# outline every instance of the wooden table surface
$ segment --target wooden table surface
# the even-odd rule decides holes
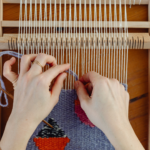
[[[135,132],[145,148],[148,149],[148,51],[146,50],[129,50],[129,57],[128,78],[128,91],[130,95],[129,118]],[[141,6],[137,5],[127,9],[128,13],[128,20],[131,21],[148,21],[148,7],[143,5],[144,6]],[[5,4],[4,7],[4,15],[3,13],[4,20],[18,20],[19,16],[19,5],[11,4]],[[1,126],[0,126],[3,133],[3,131],[6,123],[11,111],[12,107],[12,101],[13,100],[9,99],[9,106],[6,108],[2,108],[1,114]],[[6,85],[8,91],[13,94],[13,90],[12,86],[10,82],[4,78],[3,79]],[[18,29],[14,28],[3,28],[3,33],[16,33]],[[130,32],[148,32],[148,30],[146,29],[129,29]],[[10,58],[10,56],[4,56],[3,58],[3,62],[4,62]],[[16,71],[17,71],[17,67],[12,68]]]

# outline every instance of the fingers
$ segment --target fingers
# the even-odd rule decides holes
[[[86,102],[90,100],[90,98],[86,90],[84,85],[82,85],[84,84],[79,81],[76,81],[75,84],[75,89],[77,93],[79,99],[82,107],[84,107],[83,103],[84,105],[85,103]]]
[[[70,68],[70,64],[62,64],[64,65],[60,65],[54,66],[49,69],[43,73],[43,75],[45,79],[46,82],[49,83],[56,77],[61,73],[62,73]]]
[[[43,67],[48,63],[49,64],[51,64],[51,66],[56,66],[57,65],[55,57],[54,57],[50,55],[48,55],[41,53],[40,55],[39,53],[35,60],[39,62]],[[36,75],[40,74],[42,71],[42,67],[39,65],[34,63],[31,68],[30,71],[33,76]]]
[[[15,65],[16,60],[13,56],[11,59],[5,62],[4,67],[3,75],[11,82],[13,83],[14,82],[17,80],[18,76],[15,72],[12,72],[12,67],[11,67],[14,63]]]
[[[85,85],[85,87],[89,95],[91,96],[92,90],[93,90],[93,86],[92,83],[89,83]]]
[[[28,55],[23,55],[21,59],[21,65],[20,72],[20,76],[22,76],[29,70],[31,66],[31,62],[36,58],[38,54],[32,54]]]
[[[54,98],[54,104],[55,106],[58,101],[61,90],[63,86],[63,82],[67,76],[67,74],[65,73],[63,73],[59,75],[56,79],[51,91],[52,97],[53,100]]]
[[[119,92],[121,94],[122,100],[122,101],[118,101],[122,104],[123,101],[123,103],[127,116],[128,118],[129,108],[129,95],[127,91],[125,89],[124,85],[119,83],[120,82],[116,79],[110,79],[111,84],[113,89],[117,89],[118,90],[114,90],[114,95],[116,95],[117,96]]]
[[[91,72],[90,72],[82,76],[79,80],[84,84],[88,83],[92,83],[92,86],[100,76],[99,74],[93,71]]]

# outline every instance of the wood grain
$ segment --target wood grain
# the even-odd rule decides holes
[[[45,27],[54,27],[57,26],[58,28],[60,24],[62,28],[63,27],[84,27],[86,23],[86,27],[89,28],[91,26],[93,26],[94,28],[94,22],[88,21],[82,21],[82,25],[79,21],[73,22],[75,21],[68,22],[70,21],[51,21],[50,23],[48,20],[46,24],[45,25],[43,21],[41,25],[40,23],[40,26]],[[128,26],[128,28],[148,28],[150,27],[150,23],[149,21],[143,22],[142,21],[138,22],[132,21],[128,21],[127,23],[123,21],[122,24],[123,29],[124,27]],[[110,27],[114,28],[115,27],[119,28],[120,26],[120,22],[118,21],[114,22],[116,21],[108,22],[110,21],[105,22],[107,21],[102,21],[101,23],[102,27],[105,27],[106,24],[108,28]],[[19,27],[19,21],[12,21],[8,20],[6,21],[2,21],[2,27]],[[34,21],[30,21],[30,24],[29,21],[28,21],[24,23],[24,21],[22,21],[22,26],[23,28],[25,24],[28,27],[34,27]],[[95,28],[96,27],[99,28],[100,22],[101,21],[97,21],[95,24]],[[39,27],[39,21],[36,22],[36,27]],[[111,22],[111,27],[110,25]]]
[[[19,0],[12,0],[14,1],[10,0],[3,0],[5,4],[6,3],[18,3],[21,1]],[[149,1],[147,0],[142,0],[141,3],[142,4],[146,5],[146,3],[147,5]],[[52,2],[54,5],[55,1],[56,1],[57,4],[59,4],[60,0],[55,0],[51,0],[51,4]],[[101,2],[103,5],[105,1],[106,1],[107,5],[109,2],[109,0],[102,0],[101,1]],[[130,0],[126,0],[126,5],[127,4],[130,4]],[[76,0],[76,3],[79,4],[81,2],[79,0]],[[70,2],[70,0],[66,0],[66,3],[69,4]],[[139,1],[135,1],[134,5],[135,4],[139,4]],[[116,4],[119,4],[119,0],[116,0]],[[124,4],[125,3],[124,0],[121,0],[122,4]],[[83,3],[84,5],[84,0],[81,0],[82,5]],[[86,3],[89,4],[89,0],[86,0]],[[99,4],[99,0],[96,0],[96,3]],[[91,3],[94,4],[94,2],[95,1],[91,0]],[[62,2],[63,5],[65,1],[63,0],[61,0]],[[37,0],[37,3],[40,3],[40,0]],[[71,0],[71,3],[74,3],[74,0]],[[27,0],[28,3],[30,3],[30,0]],[[112,1],[112,4],[114,4],[114,1]],[[43,3],[45,0],[42,0]],[[49,1],[48,2],[49,4]],[[132,3],[133,5],[133,2]]]
[[[129,53],[129,57],[128,78],[128,90],[130,95],[130,99],[135,99],[130,103],[129,110],[129,118],[132,126],[136,134],[140,140],[146,150],[148,150],[148,51],[146,50],[143,51],[139,50],[130,50]],[[136,5],[131,8],[127,7],[128,15],[128,20],[131,21],[148,21],[148,6],[144,5],[140,6]],[[19,17],[19,5],[15,4],[4,4],[4,20],[15,20],[17,21]],[[2,118],[1,116],[2,121],[1,125],[2,131],[3,133],[8,118],[11,112],[12,108],[12,100],[9,99],[9,107],[6,108],[2,108]],[[12,85],[7,79],[3,78],[4,82],[5,82],[7,91],[9,91],[9,93],[13,94],[13,89]],[[19,29],[15,28],[4,28],[4,33],[17,33]],[[134,33],[138,32],[143,33],[148,33],[148,29],[129,29],[130,32],[134,32]],[[3,57],[3,63],[7,60],[11,58],[11,57],[7,55]],[[13,71],[17,72],[17,64],[16,65],[12,67]],[[68,5],[66,9],[69,9]],[[62,13],[63,15],[63,11],[62,9]]]
[[[2,0],[0,0],[0,38],[2,35],[2,27],[3,15],[3,5]]]
[[[149,112],[149,117],[148,115],[149,119],[149,123],[148,128],[149,128],[148,133],[148,149],[150,150],[150,48],[148,51],[148,88],[149,98],[148,96],[149,102],[148,100],[149,108],[148,106]]]
[[[2,31],[2,20],[3,20],[3,3],[2,3],[2,0],[0,0],[0,37],[2,37],[2,33],[3,31]],[[2,77],[2,57],[0,57],[0,76]],[[2,124],[2,122],[1,122],[1,115],[3,114],[1,113],[1,107],[0,107],[0,124]],[[0,126],[0,136],[1,136],[1,126]],[[0,101],[1,101],[1,98],[0,98]],[[1,52],[1,50],[0,51]],[[1,48],[0,49],[1,49]],[[0,86],[1,86],[1,85]],[[1,91],[0,91],[1,92]]]
[[[148,91],[149,95],[148,93],[149,98],[148,96],[149,100],[148,102],[149,106],[148,109],[149,107],[149,113],[148,111],[149,115],[148,117],[149,123],[148,121],[149,125],[148,123],[148,130],[149,128],[148,133],[148,149],[150,150],[150,48],[148,51]],[[150,22],[150,2],[149,0],[148,9],[148,19]],[[150,27],[148,31],[148,32],[150,36]]]

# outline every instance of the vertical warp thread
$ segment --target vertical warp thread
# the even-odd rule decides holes
[[[11,56],[13,56],[19,59],[22,57],[22,54],[16,52],[10,51],[2,51],[4,52],[0,52],[0,57],[4,56],[2,55],[7,55],[7,54]],[[7,94],[4,93],[5,103],[6,104],[2,104],[1,100],[0,102],[0,106],[3,107],[7,107],[8,105],[8,101]],[[78,77],[73,71],[69,70],[65,71],[68,73],[69,73],[75,77],[75,81],[79,80],[78,79]],[[6,90],[6,88],[1,76],[0,77],[1,88],[5,90]],[[3,91],[1,91],[0,94],[0,100],[2,97]]]

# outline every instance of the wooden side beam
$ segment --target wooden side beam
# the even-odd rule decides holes
[[[3,13],[3,0],[0,0],[0,37],[2,37],[2,27]],[[2,57],[0,57],[0,74],[2,78]],[[1,106],[0,109],[0,140],[1,138],[1,133],[2,135],[1,128],[1,123],[2,125],[1,118],[1,114],[2,116],[1,111]],[[1,50],[1,46],[0,48]],[[1,102],[1,98],[0,100]],[[0,86],[1,86],[1,85],[0,84]]]
[[[150,48],[148,51],[148,98],[149,96],[148,101],[148,113],[149,111],[148,118],[148,150],[150,150]]]
[[[3,15],[3,0],[0,0],[0,38],[2,35],[2,27]]]
[[[148,49],[148,98],[149,96],[148,101],[148,105],[149,103],[148,108],[149,109],[148,112],[149,112],[148,117],[148,122],[149,120],[148,125],[148,150],[150,150],[150,49]],[[148,9],[148,21],[150,21],[150,2],[149,0]],[[150,35],[150,27],[149,29],[149,37]]]
[[[43,20],[42,25],[40,23],[40,26],[44,27],[57,27],[55,26],[60,27],[58,26],[65,27],[80,27],[78,26],[85,27],[85,24],[88,29],[90,26],[95,27],[95,25],[98,29],[102,24],[102,27],[105,27],[107,23],[107,27],[111,26],[109,21],[105,22],[103,21],[101,22],[97,21],[96,24],[93,20],[92,22],[88,21],[82,21],[82,24],[79,24],[79,21],[76,21],[76,24],[73,20],[72,22],[66,21],[56,21],[54,24],[54,21],[49,22],[48,20],[44,26],[44,22]],[[124,22],[122,22],[122,26],[120,27],[136,28],[150,28],[150,21],[146,22],[146,21],[144,22],[140,21],[142,22],[132,21],[128,21],[127,24]],[[2,21],[2,27],[19,27],[19,21]],[[23,20],[22,22],[22,27],[24,27],[24,23],[27,27],[35,27],[34,25],[36,24],[36,27],[40,27],[39,26],[39,21],[33,22],[35,21],[30,22],[30,25],[28,20],[25,24]],[[116,27],[119,28],[120,26],[120,22],[119,21],[115,22],[113,21],[111,22],[112,28]],[[50,26],[49,25],[50,23]]]
[[[20,0],[4,0],[3,3],[20,3]],[[146,3],[148,6],[149,1],[150,0],[141,0],[141,4],[145,5]],[[130,4],[130,1],[133,5],[134,4],[134,0],[126,0],[126,3],[129,4]],[[56,1],[57,4],[59,4],[60,0],[52,0],[51,1],[51,3],[54,4],[55,2]],[[101,0],[101,3],[104,4],[104,1],[106,1],[107,5],[109,2],[109,0]],[[139,4],[140,0],[135,0],[135,4]],[[67,5],[68,4],[70,3],[70,0],[66,0]],[[81,3],[80,2],[80,0],[76,0],[77,4]],[[86,3],[89,4],[89,0],[86,0]],[[94,0],[91,0],[91,3],[94,4]],[[116,0],[116,3],[119,4],[119,0]],[[84,0],[81,0],[82,4],[84,4]],[[96,0],[97,4],[99,4],[99,0]],[[37,0],[37,3],[40,3],[40,0]],[[63,5],[65,0],[62,0],[62,3]],[[122,4],[124,4],[124,0],[120,0],[122,1]],[[30,3],[30,0],[27,0],[28,3]],[[45,1],[46,0],[42,0],[43,4]],[[72,3],[74,3],[74,0],[71,0]],[[114,1],[112,1],[112,4],[114,4]],[[49,1],[46,2],[49,3]]]

